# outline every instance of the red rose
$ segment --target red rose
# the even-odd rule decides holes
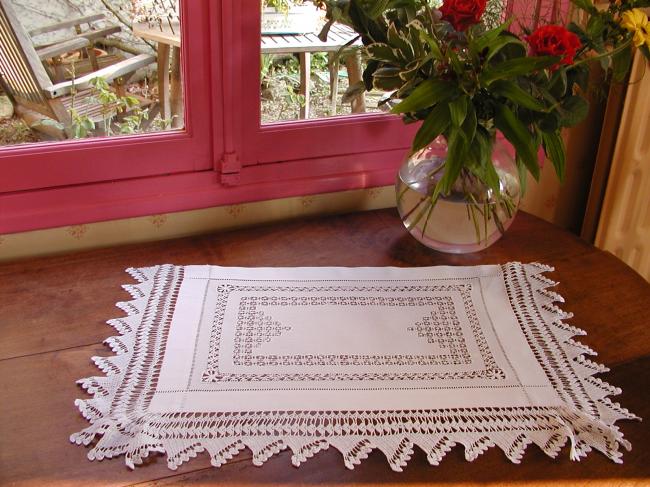
[[[553,71],[561,64],[569,65],[573,64],[576,51],[581,47],[581,43],[577,35],[569,31],[564,26],[550,25],[537,28],[530,36],[529,35],[526,39],[531,48],[531,54],[539,56],[558,56],[562,58],[559,63],[551,67]]]
[[[479,23],[486,7],[487,0],[444,0],[444,4],[440,9],[443,19],[450,22],[457,31],[464,31],[472,25]]]

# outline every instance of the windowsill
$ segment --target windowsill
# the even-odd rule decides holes
[[[303,196],[215,207],[204,209],[160,214],[32,231],[0,236],[0,262],[23,258],[57,254],[75,251],[175,238],[208,233],[310,216],[372,210],[395,206],[395,194],[392,185],[374,188]]]

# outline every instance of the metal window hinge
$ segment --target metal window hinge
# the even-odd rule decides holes
[[[226,152],[221,160],[219,169],[221,174],[220,179],[222,184],[232,186],[240,184],[240,173],[242,166],[237,154],[234,152]]]

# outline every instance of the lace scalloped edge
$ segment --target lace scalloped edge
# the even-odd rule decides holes
[[[579,460],[595,448],[616,463],[622,463],[621,445],[629,451],[632,447],[614,423],[621,419],[641,419],[607,398],[622,391],[593,376],[608,369],[587,359],[584,355],[595,355],[594,351],[573,338],[587,333],[565,323],[572,315],[561,310],[555,303],[563,303],[565,299],[550,289],[558,284],[542,274],[553,271],[553,267],[537,263],[527,264],[513,263],[508,265],[521,267],[534,284],[536,304],[544,311],[544,319],[566,354],[573,362],[572,369],[597,409],[599,418],[572,406],[524,408],[473,408],[425,411],[294,411],[235,413],[198,413],[154,414],[142,409],[125,407],[115,396],[125,377],[134,352],[137,330],[143,317],[156,273],[175,268],[169,265],[126,270],[139,283],[122,286],[134,299],[116,304],[127,316],[107,321],[120,334],[104,340],[116,355],[109,357],[92,357],[93,361],[106,376],[81,379],[77,383],[91,395],[91,399],[76,399],[75,404],[91,426],[70,436],[70,441],[79,445],[93,445],[87,456],[91,461],[125,455],[125,464],[132,469],[152,452],[166,454],[168,467],[173,470],[203,452],[208,452],[213,466],[220,467],[246,448],[252,451],[252,464],[260,466],[272,456],[288,449],[292,452],[292,465],[298,466],[322,450],[334,447],[342,454],[345,466],[351,470],[376,449],[382,450],[394,472],[403,470],[417,446],[425,452],[429,464],[437,466],[454,445],[463,445],[466,459],[471,462],[490,447],[498,446],[512,463],[519,463],[528,445],[533,443],[553,459],[570,442],[570,459]],[[140,369],[148,364],[137,363],[130,366]]]

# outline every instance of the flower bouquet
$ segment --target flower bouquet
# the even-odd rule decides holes
[[[409,195],[408,180],[402,194],[398,194],[398,205],[407,226],[424,234],[435,206],[450,196],[463,197],[478,240],[487,245],[489,226],[502,233],[517,207],[519,196],[519,185],[511,186],[502,175],[503,170],[493,159],[496,141],[503,137],[512,145],[516,178],[523,191],[528,171],[537,179],[540,174],[539,156],[543,153],[552,163],[560,180],[564,178],[566,157],[562,129],[576,125],[586,117],[589,106],[585,98],[591,62],[600,61],[616,81],[622,81],[629,70],[633,49],[638,48],[650,60],[650,23],[642,8],[650,6],[650,0],[618,0],[598,9],[590,0],[572,0],[573,9],[582,14],[583,23],[541,25],[531,32],[511,19],[490,26],[486,16],[486,0],[445,0],[438,10],[430,0],[320,0],[319,5],[327,11],[328,23],[341,22],[350,26],[360,35],[367,61],[362,84],[349,87],[348,97],[363,90],[380,89],[389,93],[385,100],[393,113],[401,115],[405,122],[423,121],[412,142],[411,151],[416,160],[433,159],[422,152],[438,152],[441,163],[430,164],[424,171],[425,183],[419,187],[420,196],[410,208],[402,210],[399,200]]]

